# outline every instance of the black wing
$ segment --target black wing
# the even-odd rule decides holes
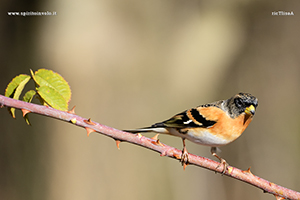
[[[201,114],[197,109],[193,108],[192,108],[176,115],[173,117],[165,121],[152,125],[151,128],[165,127],[172,128],[183,128],[202,127],[208,127],[212,126],[217,122],[215,121],[207,120],[206,118],[201,115]]]

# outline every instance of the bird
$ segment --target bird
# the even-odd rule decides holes
[[[123,130],[132,133],[152,132],[176,136],[182,138],[183,146],[181,157],[181,162],[183,165],[188,163],[188,153],[185,142],[186,139],[194,143],[211,147],[211,154],[217,158],[221,163],[216,167],[224,166],[222,173],[224,174],[228,166],[226,160],[217,155],[217,148],[229,144],[238,138],[248,126],[254,117],[258,103],[258,99],[254,96],[248,93],[241,92],[228,99],[201,105],[186,110],[173,116],[169,119],[152,125],[153,126],[130,130]]]

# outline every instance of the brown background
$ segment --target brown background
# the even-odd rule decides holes
[[[123,129],[143,127],[168,118],[175,114],[193,106],[231,97],[238,92],[249,92],[259,98],[259,106],[254,120],[238,140],[222,148],[222,156],[232,165],[241,169],[250,168],[255,175],[300,192],[299,154],[300,138],[299,113],[300,87],[300,3],[296,0],[236,1],[174,1],[166,0],[142,1],[138,0],[116,1],[104,1],[94,0],[82,1],[58,0],[41,2],[16,0],[1,2],[0,35],[1,42],[0,53],[1,72],[0,83],[2,92],[13,77],[21,73],[29,74],[29,69],[48,68],[60,73],[71,84],[72,94],[71,106],[76,105],[76,113],[112,127]],[[201,168],[190,166],[184,171],[178,162],[137,146],[122,142],[118,151],[113,140],[98,134],[92,134],[88,137],[83,129],[45,117],[30,115],[32,126],[27,126],[18,111],[16,120],[12,119],[5,109],[0,109],[0,198],[14,200],[51,199],[141,199],[145,200],[156,199],[231,199],[274,199],[274,197],[246,184]],[[8,11],[56,11],[57,16],[38,16],[14,17],[6,15]],[[187,142],[188,150],[192,153],[212,158],[207,147]],[[182,149],[181,139],[169,136],[159,136],[162,142]],[[294,11],[295,16],[272,16],[272,11]]]

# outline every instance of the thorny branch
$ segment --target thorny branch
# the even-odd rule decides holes
[[[157,138],[148,138],[138,134],[134,134],[122,131],[109,127],[79,116],[72,111],[66,112],[54,109],[53,108],[25,102],[17,100],[0,95],[0,103],[1,107],[6,106],[21,109],[24,115],[30,112],[50,117],[67,122],[85,128],[88,135],[92,132],[97,132],[112,138],[116,141],[117,146],[119,149],[119,143],[123,141],[138,145],[152,150],[157,152],[161,155],[180,160],[182,151],[164,144],[160,142]],[[287,188],[285,188],[274,183],[270,182],[252,174],[250,168],[245,171],[239,169],[228,165],[228,168],[224,174],[228,176],[247,183],[259,188],[263,190],[264,192],[272,194],[278,199],[300,199],[300,193]],[[219,164],[218,162],[202,157],[191,154],[189,154],[189,165],[195,165],[221,174],[223,169],[221,167],[217,168]]]

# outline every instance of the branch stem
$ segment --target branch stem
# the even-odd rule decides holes
[[[62,111],[49,107],[26,102],[17,100],[0,95],[0,103],[2,106],[11,107],[19,109],[23,111],[28,111],[45,116],[51,117],[60,120],[65,121],[70,123],[87,129],[91,129],[101,134],[105,135],[114,139],[117,141],[124,141],[141,146],[148,149],[158,152],[161,156],[165,156],[176,159],[180,161],[181,157],[182,151],[172,147],[159,142],[158,140],[148,138],[139,134],[134,134],[118,130],[98,123],[79,116],[78,115]],[[273,183],[256,176],[251,173],[250,168],[245,171],[239,169],[228,165],[228,170],[223,174],[236,179],[245,182],[263,190],[263,191],[274,195],[277,197],[282,197],[288,199],[300,199],[300,193]],[[188,155],[189,161],[188,165],[193,165],[201,167],[215,172],[222,173],[222,168],[217,168],[219,164],[218,162],[203,157],[190,154]]]

